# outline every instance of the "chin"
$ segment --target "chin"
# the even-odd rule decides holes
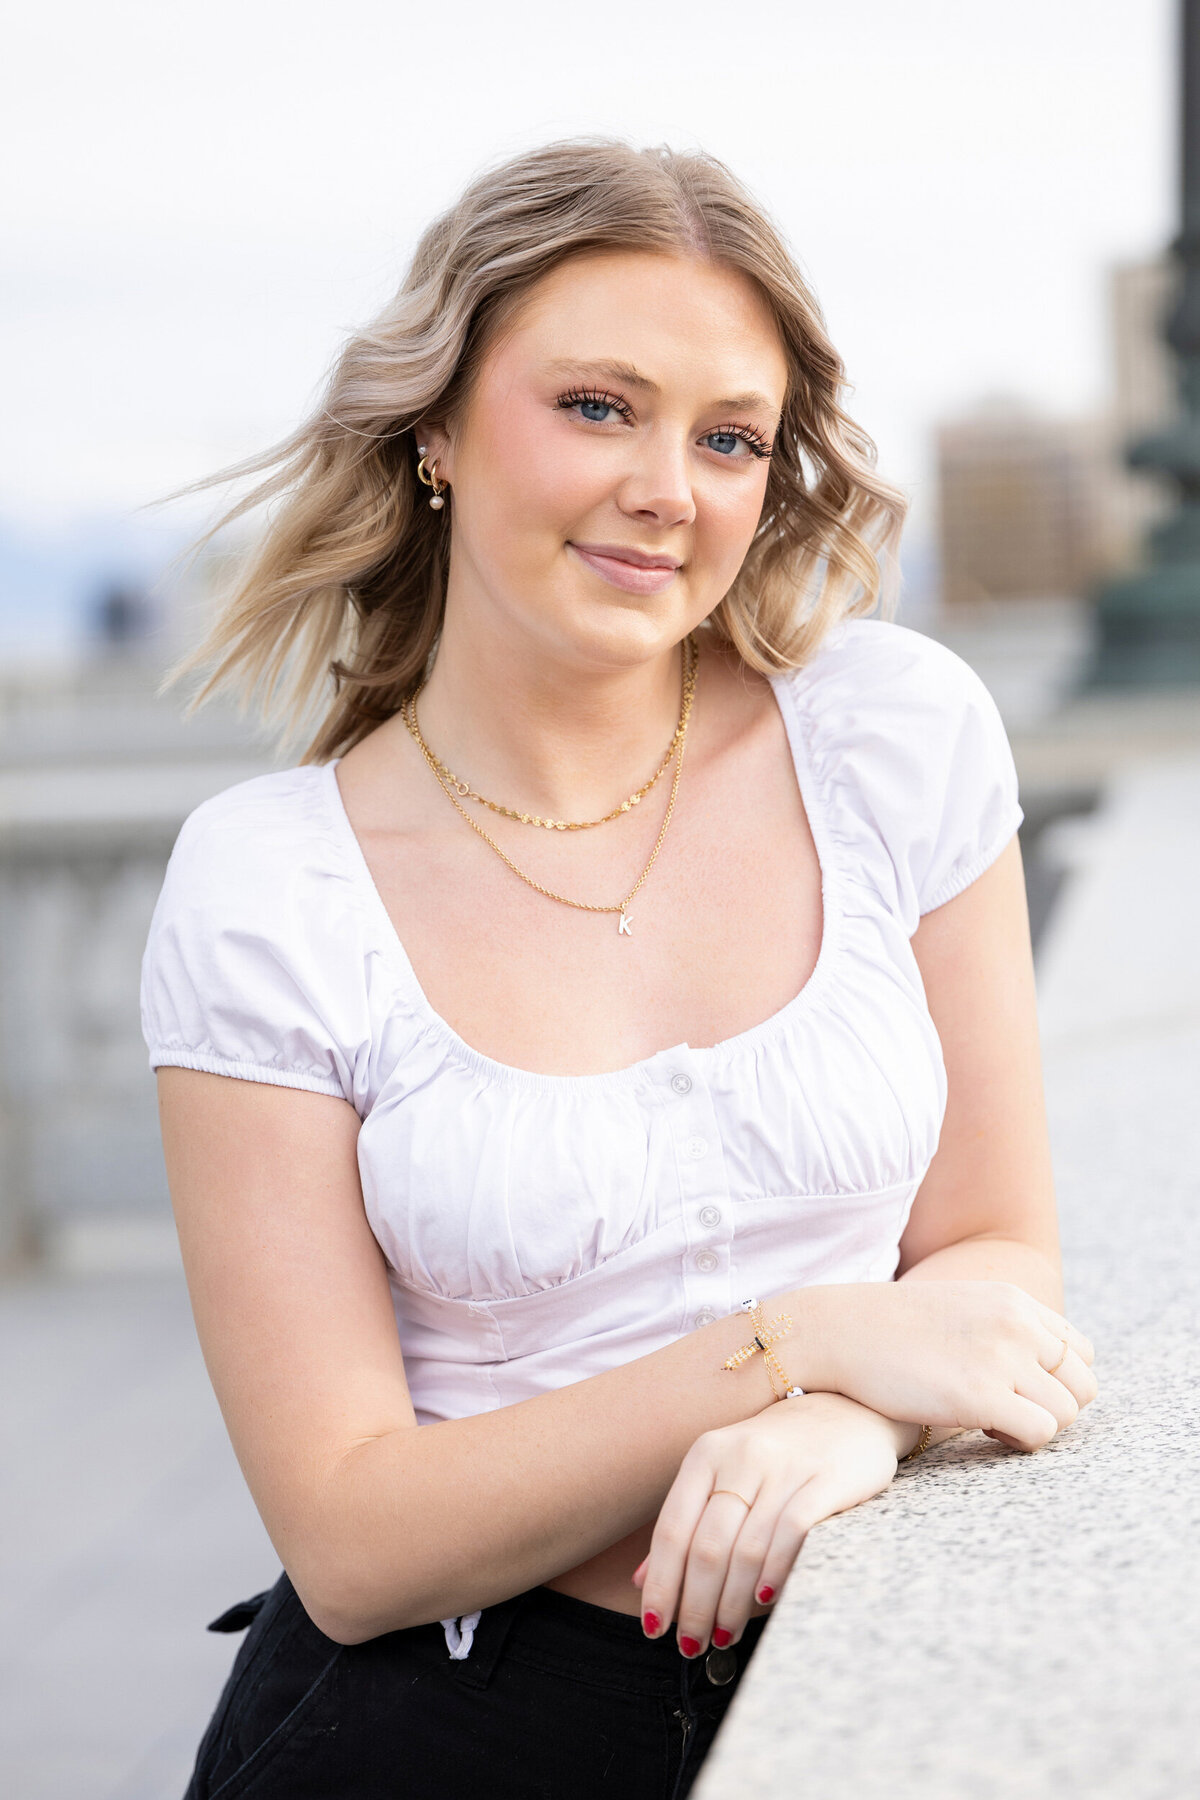
[[[692,628],[689,618],[674,606],[624,600],[598,605],[591,602],[573,611],[571,617],[562,621],[561,638],[564,648],[568,646],[581,658],[610,666],[627,667],[642,664],[673,649]]]

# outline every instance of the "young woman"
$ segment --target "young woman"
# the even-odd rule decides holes
[[[810,1527],[886,1488],[900,1459],[964,1427],[1033,1451],[1095,1396],[1090,1344],[1065,1318],[1040,1081],[1013,764],[993,704],[971,671],[927,638],[870,618],[903,510],[841,406],[843,371],[792,257],[760,209],[716,161],[590,141],[554,145],[490,172],[425,233],[395,303],[346,347],[314,419],[257,467],[271,522],[200,657],[232,681],[313,734],[300,764],[222,792],[188,818],[173,854],[146,948],[143,1014],[190,1291],[204,1352],[242,1468],[287,1573],[217,1623],[249,1629],[200,1751],[190,1796],[683,1796]]]

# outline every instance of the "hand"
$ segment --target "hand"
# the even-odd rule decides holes
[[[818,1378],[799,1376],[802,1383],[850,1396],[888,1418],[981,1430],[1016,1448],[1033,1451],[1051,1440],[1097,1393],[1092,1344],[1059,1314],[1010,1282],[912,1280],[812,1288],[814,1326],[821,1339],[815,1355]]]
[[[642,1622],[648,1636],[657,1637],[677,1618],[677,1640],[683,1655],[698,1656],[711,1641],[719,1648],[739,1639],[758,1598],[765,1605],[779,1592],[812,1525],[886,1489],[897,1468],[897,1432],[909,1430],[837,1393],[812,1393],[771,1405],[749,1420],[702,1434],[687,1453],[656,1521],[649,1555],[632,1578],[642,1590]]]

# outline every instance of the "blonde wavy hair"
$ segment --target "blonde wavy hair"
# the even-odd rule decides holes
[[[186,707],[189,714],[220,688],[229,688],[287,743],[314,731],[302,761],[324,761],[345,752],[396,711],[423,674],[440,632],[448,579],[447,519],[430,509],[416,476],[415,428],[422,419],[455,420],[497,331],[541,277],[575,254],[618,249],[697,255],[739,271],[757,285],[775,317],[789,366],[789,382],[758,528],[736,579],[706,627],[763,674],[803,664],[838,619],[871,611],[880,600],[905,512],[904,498],[876,474],[874,443],[843,411],[844,371],[816,303],[779,231],[735,177],[713,157],[590,139],[552,143],[483,173],[422,235],[399,293],[378,317],[344,344],[315,413],[282,444],[196,486],[261,477],[201,541],[265,504],[269,520],[203,641],[167,672],[163,689],[201,667],[211,671]]]

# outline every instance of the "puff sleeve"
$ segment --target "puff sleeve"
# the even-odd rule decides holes
[[[919,913],[924,915],[958,895],[981,875],[1005,848],[1023,820],[1014,759],[997,706],[980,677],[961,659],[940,645],[934,645],[927,671],[938,729],[930,728],[930,743],[936,751],[927,768],[926,828],[915,836],[909,851]]]
[[[800,678],[798,692],[809,719],[813,756],[836,824],[835,831],[849,866],[902,917],[910,936],[922,916],[954,898],[983,873],[1006,846],[1022,821],[1014,760],[996,704],[976,671],[948,648],[914,630],[878,620],[860,620],[841,625]]]
[[[151,1068],[170,1065],[304,1089],[354,1101],[357,1054],[363,1033],[345,921],[337,918],[337,887],[318,813],[308,804],[313,770],[297,769],[244,782],[206,802],[189,815],[178,835],[153,915],[142,963],[140,998],[142,1028]]]

